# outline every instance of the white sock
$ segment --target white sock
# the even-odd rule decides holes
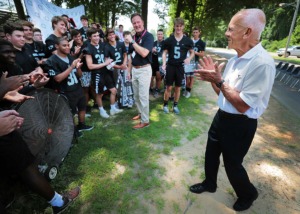
[[[111,110],[115,110],[116,109],[115,104],[111,104],[113,105],[109,105],[111,106]]]
[[[64,202],[62,198],[62,195],[61,195],[56,192],[55,193],[55,194],[53,198],[48,202],[49,204],[50,202],[51,206],[59,207],[63,206]]]
[[[104,106],[100,107],[99,108],[100,113],[101,112],[105,112],[105,109],[102,107]]]

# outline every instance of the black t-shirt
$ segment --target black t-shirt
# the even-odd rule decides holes
[[[154,39],[153,35],[145,30],[145,31],[142,32],[141,35],[135,35],[134,38],[135,42],[139,45],[149,50],[149,54],[144,58],[139,54],[136,52],[132,44],[130,44],[129,51],[129,52],[131,55],[132,61],[132,65],[135,66],[140,66],[152,63],[152,51],[154,40]]]
[[[89,43],[86,49],[87,53],[87,55],[91,55],[92,56],[92,60],[93,64],[100,64],[105,62],[105,44],[100,42],[98,46],[95,46]],[[93,72],[97,72],[99,73],[104,72],[108,71],[107,70],[106,66],[103,67],[99,69],[93,70]]]
[[[115,61],[117,65],[119,65],[123,64],[124,58],[124,53],[126,53],[126,49],[124,43],[122,42],[116,42],[116,47],[115,47],[108,43],[107,44],[105,47],[105,57],[107,57],[113,59],[114,63]]]
[[[83,62],[81,69],[84,72],[88,72],[89,70],[87,66],[86,60],[85,57],[86,52],[86,48],[88,44],[88,43],[86,40],[80,48],[80,50],[77,56],[75,57],[80,57],[82,53],[83,55],[83,56],[81,60],[82,64]],[[73,53],[75,53],[75,47],[76,45],[74,41],[73,44],[70,50],[71,55]]]
[[[55,54],[48,58],[46,62],[46,66],[45,66],[48,71],[48,73],[49,77],[53,79],[55,76],[63,72],[69,68],[74,60],[72,56],[68,55],[67,58],[63,59],[58,56],[58,55]],[[56,88],[54,89],[58,89],[60,93],[74,91],[81,87],[80,83],[76,74],[77,73],[77,69],[76,68],[72,70],[68,76],[69,77],[65,79],[59,83],[56,82]]]
[[[152,64],[155,65],[159,65],[158,58],[161,57],[162,57],[162,53],[163,51],[162,46],[163,48],[163,42],[165,41],[158,42],[160,41],[155,41],[153,45],[153,47],[156,47],[157,52],[153,53],[152,54]]]
[[[87,40],[88,39],[87,34],[87,28],[88,30],[87,26],[86,28],[83,27],[79,29],[79,33],[80,32],[83,39],[83,40]]]
[[[185,58],[186,60],[187,52],[191,49],[193,49],[193,42],[191,39],[184,35],[180,41],[177,41],[173,35],[172,35],[164,41],[163,51],[164,50],[168,50],[168,64],[176,66],[183,66],[184,62]]]
[[[37,62],[33,56],[32,57],[32,53],[28,44],[25,44],[21,51],[16,49],[16,64],[17,64],[22,68],[23,72],[23,74],[28,74],[35,70],[39,66]]]
[[[50,37],[49,35],[45,41],[46,45],[46,58],[49,58],[52,54],[52,52],[56,50],[55,46],[57,38],[60,38],[56,36],[57,35],[51,34]]]
[[[206,43],[200,39],[199,40],[195,41],[197,42],[193,41],[194,43],[194,51],[197,52],[201,51],[205,51]],[[200,57],[195,55],[195,61],[198,62],[199,58]]]
[[[99,29],[99,37],[103,39],[105,38],[105,35],[102,29]]]
[[[43,43],[43,42],[32,41],[34,42],[32,43],[27,43],[28,47],[32,54],[32,55],[35,59],[37,61],[41,60],[46,57],[46,47]]]
[[[8,74],[7,77],[15,76],[18,75],[22,75],[23,73],[23,69],[17,64],[16,63],[12,64],[7,64],[5,65],[0,63],[0,79],[2,76],[3,72],[6,72],[7,70]]]

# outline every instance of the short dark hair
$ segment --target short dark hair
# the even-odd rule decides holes
[[[124,31],[123,34],[123,36],[130,35],[131,35],[131,32],[129,31]]]
[[[164,32],[164,30],[162,29],[158,29],[157,32]]]
[[[88,22],[88,17],[86,15],[82,15],[81,17],[80,15],[80,20],[87,20]]]
[[[136,13],[135,13],[131,15],[131,22],[134,17],[138,16],[143,20],[142,16],[140,15],[142,14]]]
[[[38,28],[33,28],[33,33],[38,32],[42,33],[40,32],[42,31]]]
[[[111,28],[108,28],[106,32],[106,38],[107,38],[109,34],[114,33],[115,35],[115,31]]]
[[[98,32],[98,29],[93,28],[89,28],[87,31],[87,36],[90,37],[94,34]]]
[[[61,17],[65,17],[69,18],[69,16],[65,14],[62,14]]]
[[[72,29],[70,33],[71,34],[71,38],[72,38],[78,35],[79,33],[80,35],[80,31],[76,29]]]
[[[57,37],[55,40],[55,44],[58,45],[63,41],[67,41],[68,43],[68,39],[67,38],[63,36],[64,37]]]
[[[120,29],[120,27],[124,27],[121,23],[119,26]]]
[[[23,33],[24,29],[23,31],[23,27],[20,23],[16,22],[12,23],[13,22],[9,22],[7,23],[3,26],[4,32],[5,34],[9,34],[10,35],[15,31],[22,31]]]
[[[195,30],[199,30],[197,31],[201,32],[201,29],[198,27],[194,27],[193,30],[194,31]]]

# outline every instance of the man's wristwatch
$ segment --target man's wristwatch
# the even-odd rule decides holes
[[[222,86],[225,81],[226,80],[221,80],[221,82],[217,83],[216,84],[216,85],[220,90]]]
[[[134,44],[135,42],[135,40],[133,40],[132,39],[131,44]]]

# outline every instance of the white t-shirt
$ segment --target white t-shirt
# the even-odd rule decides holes
[[[124,42],[123,32],[115,31],[115,33],[119,38],[119,42]]]
[[[243,114],[251,118],[258,119],[263,113],[267,107],[269,100],[272,88],[274,81],[276,71],[275,64],[273,58],[269,54],[261,45],[261,43],[259,43],[239,58],[236,56],[230,59],[226,66],[223,76],[224,80],[228,84],[236,90],[240,92],[240,96],[243,101],[251,107]],[[218,104],[221,109],[226,112],[234,114],[241,114],[229,101],[228,102],[221,91],[218,100]]]

